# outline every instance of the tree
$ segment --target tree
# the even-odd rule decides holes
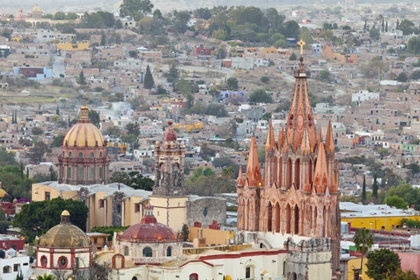
[[[228,89],[231,90],[238,90],[238,80],[236,79],[237,78],[232,77],[228,78],[226,82],[227,82]]]
[[[228,115],[228,113],[224,105],[223,104],[213,103],[208,105],[205,113],[206,115],[210,115],[218,117],[227,117]]]
[[[408,165],[407,168],[408,169],[410,169],[412,174],[413,175],[418,174],[420,171],[420,166],[416,163],[412,163]]]
[[[397,81],[400,82],[407,82],[408,80],[407,75],[403,72],[401,72],[396,78]]]
[[[378,40],[380,37],[380,33],[379,29],[375,28],[371,28],[373,29],[370,29],[369,34],[370,34],[370,38],[373,40]]]
[[[45,275],[40,276],[42,275],[37,276],[36,280],[55,280],[54,276],[51,274],[43,274]]]
[[[415,26],[415,24],[411,21],[407,19],[403,19],[398,25],[397,29],[402,31],[403,33],[403,35],[409,35],[413,33]]]
[[[323,81],[329,81],[330,76],[330,72],[326,69],[322,70],[321,70],[319,74],[320,79]]]
[[[409,39],[408,43],[408,47],[407,48],[410,53],[415,54],[419,54],[420,52],[420,37],[418,36],[413,36],[413,37]]]
[[[294,52],[290,55],[289,60],[294,61],[297,59],[297,56]]]
[[[405,210],[408,208],[409,204],[402,198],[395,195],[391,195],[393,196],[387,196],[387,199],[386,204],[389,206],[393,206],[399,209],[403,209]]]
[[[55,13],[53,17],[54,20],[62,20],[66,19],[66,17],[65,13],[64,13],[60,11],[59,11]]]
[[[175,82],[179,77],[179,71],[176,64],[174,63],[172,63],[169,69],[169,71],[166,77],[168,82],[171,83]]]
[[[84,75],[84,73],[82,70],[79,74],[79,79],[78,77],[77,83],[81,85],[86,85],[87,83],[86,84],[86,79]]]
[[[145,177],[138,171],[132,171],[127,173],[125,172],[114,172],[110,178],[108,179],[112,183],[122,183],[135,189],[141,189],[145,190],[150,191],[153,189],[154,182],[152,179]]]
[[[40,135],[44,133],[43,129],[39,127],[36,127],[32,128],[32,134],[34,135],[38,135],[36,136]]]
[[[250,93],[249,100],[250,102],[261,103],[273,103],[273,100],[271,95],[267,93],[268,92],[264,89],[255,89],[251,95]]]
[[[77,14],[73,12],[70,12],[66,14],[66,19],[69,20],[76,20],[78,18]]]
[[[123,17],[130,16],[134,16],[138,12],[142,13],[143,14],[150,13],[152,10],[154,6],[149,0],[123,0],[123,2],[120,6],[120,16]]]
[[[29,155],[29,159],[30,158],[32,162],[37,164],[42,161],[43,157],[46,152],[50,152],[50,150],[47,144],[40,140],[38,140],[34,142],[33,146]]]
[[[262,76],[260,79],[260,81],[266,84],[268,84],[270,80],[271,79],[267,76]]]
[[[181,231],[181,235],[183,242],[187,242],[189,239],[189,229],[187,224],[183,224]]]
[[[378,189],[379,185],[378,187],[377,176],[375,172],[374,175],[373,179],[372,192],[372,197],[377,200],[378,198]]]
[[[101,37],[101,41],[100,45],[103,46],[107,45],[106,44],[106,34],[103,32],[102,31]]]
[[[412,270],[404,271],[400,268],[400,270],[399,268],[394,276],[386,275],[388,276],[384,279],[387,280],[420,280],[420,276],[419,278]]]
[[[360,276],[362,276],[363,272],[363,260],[366,255],[370,249],[373,245],[374,239],[372,234],[369,230],[365,228],[360,228],[362,229],[357,230],[354,236],[353,241],[355,244],[356,250],[362,254],[361,263],[360,267],[361,271]]]
[[[420,80],[420,70],[415,70],[417,71],[413,71],[410,76],[410,79],[413,80]]]
[[[98,112],[94,110],[91,109],[90,111],[89,109],[88,116],[90,120],[95,126],[99,127],[100,121],[100,117]]]
[[[362,200],[363,204],[366,204],[366,176],[363,176],[362,194]]]
[[[46,233],[52,227],[60,223],[61,215],[62,211],[67,210],[71,213],[70,222],[74,225],[85,231],[86,227],[86,222],[89,210],[84,203],[85,202],[69,199],[65,200],[60,197],[50,200],[32,202],[23,206],[20,212],[16,214],[12,222],[13,226],[21,228],[21,233],[25,238],[26,242],[33,242],[36,236],[40,236]]]
[[[379,249],[368,253],[367,258],[367,265],[366,263],[367,270],[366,274],[373,280],[384,280],[387,276],[394,277],[401,265],[400,259],[398,254],[388,249]]]
[[[154,82],[153,78],[149,65],[147,65],[146,72],[144,78],[144,88],[147,89],[152,89],[154,86]]]
[[[52,143],[51,142],[51,147],[61,147],[63,143],[63,141],[65,137],[65,135],[63,134],[58,134],[60,135],[55,136]]]
[[[130,134],[137,136],[141,135],[140,134],[139,128],[139,124],[137,123],[128,123],[126,126],[127,133]]]
[[[235,163],[228,157],[217,157],[219,158],[215,158],[212,163],[213,163],[213,166],[217,168],[223,168],[231,166],[235,166]]]

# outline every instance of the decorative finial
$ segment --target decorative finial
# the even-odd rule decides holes
[[[172,126],[173,122],[172,121],[168,121],[168,125],[171,126]]]
[[[297,43],[300,47],[300,55],[303,56],[303,50],[305,43],[303,40],[301,40]]]
[[[83,96],[83,106],[86,106],[86,102],[87,98],[86,96]]]

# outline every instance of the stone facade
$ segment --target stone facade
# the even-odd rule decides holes
[[[332,275],[339,268],[340,246],[340,216],[338,208],[338,169],[335,157],[335,151],[331,121],[329,124],[324,142],[321,132],[317,135],[312,110],[310,106],[305,68],[302,57],[298,69],[295,75],[295,88],[285,129],[280,130],[277,141],[274,135],[274,129],[270,121],[266,143],[265,175],[261,174],[258,158],[258,150],[255,136],[252,137],[246,174],[243,178],[241,169],[237,182],[238,206],[238,231],[252,232],[256,233],[261,232],[276,234],[280,236],[295,236],[315,238],[322,237],[331,239],[332,263]]]
[[[201,197],[197,198],[191,198],[187,203],[187,225],[193,225],[197,222],[201,223],[201,227],[207,227],[213,223],[213,221],[216,221],[218,225],[224,225],[226,221],[226,200],[222,198],[210,197]]]

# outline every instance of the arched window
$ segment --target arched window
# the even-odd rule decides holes
[[[41,265],[42,267],[46,267],[48,263],[48,260],[46,256],[42,256],[40,260],[41,261]]]
[[[90,158],[94,158],[94,153],[92,151],[90,154]]]
[[[68,167],[67,172],[67,176],[70,180],[72,177],[72,171],[71,167]]]
[[[67,267],[68,261],[66,257],[63,256],[58,259],[58,264],[60,268],[64,268]]]
[[[171,257],[172,255],[172,247],[170,246],[168,246],[166,251],[166,255],[167,257]]]
[[[134,276],[133,278],[132,276],[132,280],[138,280],[138,278]]]
[[[129,256],[129,247],[128,246],[124,246],[124,256]]]
[[[102,158],[102,152],[100,152],[99,155],[100,158]]]
[[[80,152],[79,151],[78,158],[83,158],[83,154],[84,153]]]
[[[143,250],[143,257],[153,257],[153,252],[151,248],[149,247],[145,247]]]
[[[193,273],[189,275],[189,280],[199,280],[198,274],[197,273]]]
[[[72,152],[69,152],[69,158],[72,158]]]
[[[4,274],[8,273],[12,273],[12,269],[11,266],[6,266],[4,267],[3,268],[3,273],[6,273]]]

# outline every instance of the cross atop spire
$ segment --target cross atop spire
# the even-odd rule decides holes
[[[300,55],[303,56],[303,52],[304,46],[307,44],[302,40],[301,40],[298,42],[297,43],[300,47]]]
[[[313,151],[316,144],[316,134],[312,109],[310,104],[307,81],[306,71],[303,62],[303,58],[301,55],[298,69],[295,74],[295,83],[291,106],[289,112],[286,135],[287,144],[291,145],[294,152],[301,145],[304,131],[306,130],[309,143],[310,150]],[[304,42],[300,41],[301,48],[303,49]]]

